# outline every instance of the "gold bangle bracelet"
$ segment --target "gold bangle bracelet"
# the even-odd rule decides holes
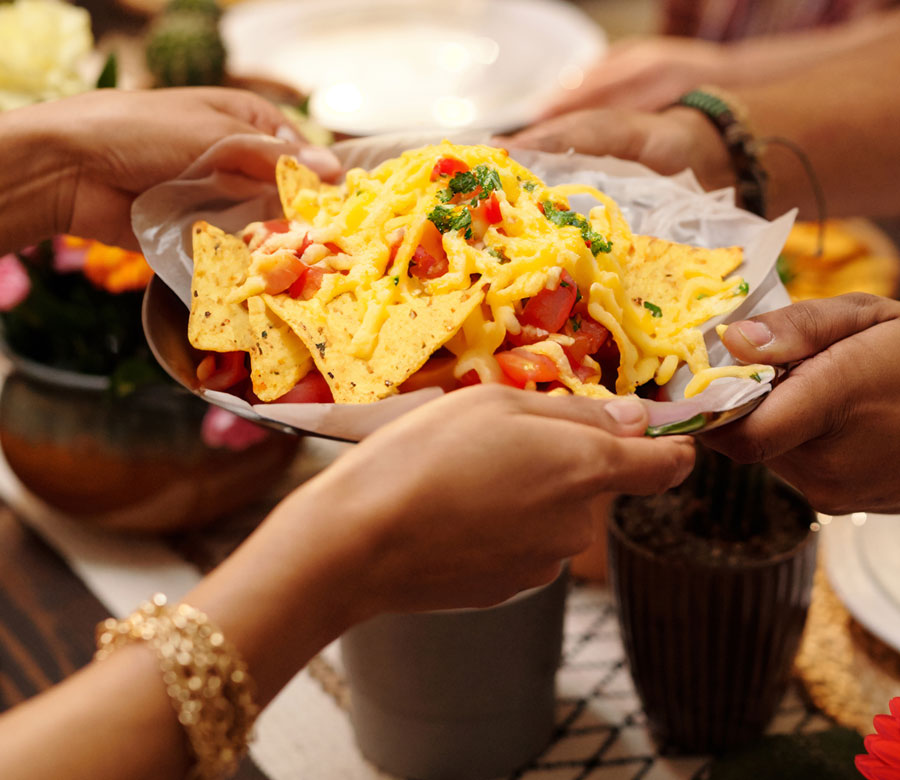
[[[218,780],[233,774],[247,749],[258,708],[254,702],[253,685],[245,664],[233,647],[201,611],[183,603],[170,608],[164,595],[157,594],[125,620],[107,619],[97,626],[97,660],[103,660],[118,648],[139,641],[147,642],[156,652],[162,676],[179,721],[186,731],[195,762],[188,777],[192,780]]]

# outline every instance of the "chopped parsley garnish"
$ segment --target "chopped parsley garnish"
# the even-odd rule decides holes
[[[643,307],[651,312],[652,317],[657,318],[661,318],[663,315],[661,308],[654,304],[648,301],[643,301]]]
[[[573,332],[577,332],[581,329],[581,324],[580,320],[576,317],[571,317],[569,320],[570,325]]]
[[[465,194],[474,191],[477,187],[479,183],[475,171],[462,171],[455,174],[449,183],[449,190],[455,194]]]
[[[701,293],[696,296],[696,300],[701,300],[705,298],[709,297],[708,293]]]
[[[573,210],[561,210],[549,201],[544,201],[542,204],[545,217],[554,224],[560,227],[573,226],[579,229],[585,242],[594,256],[602,252],[610,252],[612,247],[611,243],[593,230],[587,219]]]
[[[581,301],[583,296],[582,295],[579,289],[576,286],[576,297],[575,302],[576,304]]]
[[[399,283],[399,276],[393,276],[392,279],[394,286],[397,286]]]
[[[487,250],[490,255],[498,260],[502,264],[510,262],[510,258],[509,258],[500,250],[494,247],[491,247]]]
[[[759,373],[755,372],[750,375],[750,378],[757,382],[762,382],[762,378]]]
[[[489,168],[486,164],[481,164],[469,171],[462,171],[455,174],[449,182],[448,188],[439,192],[439,199],[443,202],[448,202],[456,195],[466,195],[474,192],[480,187],[481,191],[472,198],[472,204],[476,206],[479,200],[486,199],[492,191],[501,189],[502,185],[497,169]]]
[[[740,284],[736,289],[735,294],[744,295],[748,295],[750,287],[746,280],[742,280]]]
[[[498,171],[483,164],[479,164],[475,169],[477,179],[482,188],[483,197],[487,196],[492,191],[501,189],[502,185]]]
[[[456,230],[465,229],[465,238],[471,238],[472,233],[470,228],[471,222],[471,214],[467,208],[456,209],[447,205],[436,205],[429,214],[426,216],[442,234],[452,230]]]
[[[533,192],[537,186],[535,182],[531,181],[527,181],[522,184],[523,189],[529,192]]]
[[[265,330],[264,329],[261,333],[261,337],[264,339],[267,339],[267,331]]]

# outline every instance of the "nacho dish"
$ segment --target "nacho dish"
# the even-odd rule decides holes
[[[480,382],[496,382],[552,393],[605,397],[663,387],[683,364],[694,374],[684,394],[693,395],[720,376],[759,377],[756,366],[711,367],[699,325],[738,306],[749,292],[747,282],[732,274],[742,262],[741,247],[705,249],[632,233],[615,201],[588,185],[548,186],[500,148],[443,143],[409,151],[370,170],[350,169],[342,185],[327,184],[291,157],[279,160],[276,177],[284,218],[252,223],[237,237],[201,221],[193,227],[194,268],[189,333],[191,345],[208,353],[197,368],[198,382],[207,389],[233,391],[252,401],[365,403],[430,385],[449,390]],[[570,208],[569,197],[585,194],[598,203],[585,215]]]

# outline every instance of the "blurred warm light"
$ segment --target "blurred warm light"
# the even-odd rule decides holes
[[[823,526],[829,525],[832,522],[833,518],[831,515],[819,514],[818,517],[818,522]]]
[[[814,521],[810,523],[810,530],[814,532],[817,532],[821,530],[821,526],[819,522]]]
[[[349,83],[335,84],[326,88],[322,97],[324,104],[334,111],[342,113],[352,113],[357,111],[362,107],[363,99],[361,92],[356,85]]]
[[[441,68],[452,73],[460,73],[472,65],[472,57],[468,49],[460,43],[452,41],[448,41],[440,44],[437,49],[436,55]]]
[[[856,526],[860,526],[864,525],[867,519],[867,514],[864,512],[853,512],[850,517],[851,523]]]
[[[474,57],[477,62],[484,65],[491,65],[498,59],[500,52],[500,46],[498,42],[491,38],[482,36],[477,38],[473,43],[474,47]]]
[[[557,77],[559,85],[564,89],[574,90],[581,86],[584,80],[584,71],[579,67],[573,65],[569,65],[562,68],[559,72]]]
[[[470,99],[452,96],[446,96],[437,99],[433,104],[432,112],[434,117],[440,125],[447,127],[460,127],[471,123],[475,119],[477,111],[474,104]]]

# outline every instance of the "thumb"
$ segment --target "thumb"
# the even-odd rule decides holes
[[[741,362],[781,365],[799,361],[823,351],[835,343],[880,323],[900,316],[900,305],[893,301],[872,295],[853,293],[828,299],[804,301],[754,318],[730,324],[722,336],[722,341],[731,354]]]

